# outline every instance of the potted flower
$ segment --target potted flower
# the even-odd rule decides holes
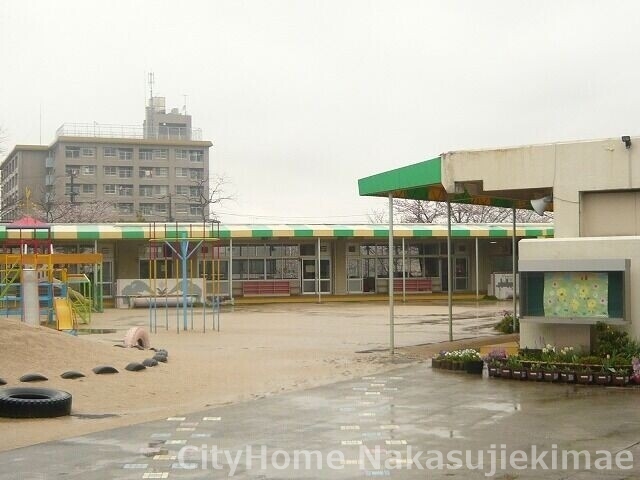
[[[632,383],[640,384],[640,359],[636,357],[632,357],[632,373],[630,377],[630,381],[634,382]]]
[[[588,366],[584,365],[579,365],[576,371],[576,383],[581,384],[591,384],[593,381],[593,374]]]
[[[523,366],[521,361],[516,357],[510,357],[507,363],[511,368],[511,378],[521,380],[526,380],[527,376],[527,371]]]
[[[602,361],[602,366],[599,372],[594,375],[594,383],[601,385],[607,385],[611,382],[611,378],[612,374],[615,370],[612,366],[612,361],[610,355],[607,355],[606,359]]]
[[[570,364],[564,366],[560,372],[559,377],[560,381],[567,383],[576,383],[576,374],[575,365]]]
[[[543,379],[543,372],[540,363],[537,363],[533,362],[527,372],[527,378],[530,380],[535,381],[539,381]]]
[[[479,374],[481,375],[483,371],[484,363],[478,351],[474,349],[467,349],[461,352],[461,357],[464,363],[464,369],[466,373],[473,374]]]
[[[611,383],[612,373],[616,370],[612,368],[603,365],[599,373],[594,374],[593,379],[594,383],[600,385],[607,385]]]
[[[612,373],[611,383],[616,386],[625,386],[629,384],[630,378],[628,369],[624,368],[618,368]]]
[[[543,380],[546,382],[558,382],[560,374],[558,368],[555,364],[545,364],[543,367]]]
[[[484,358],[484,362],[487,363],[487,367],[488,373],[490,377],[499,377],[501,372],[502,367],[507,358],[505,349],[500,348],[491,350]]]

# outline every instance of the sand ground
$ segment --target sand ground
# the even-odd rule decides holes
[[[72,416],[53,419],[0,419],[0,451],[160,418],[234,402],[247,401],[290,390],[307,388],[381,371],[408,362],[423,360],[442,347],[438,343],[448,339],[447,307],[442,305],[396,305],[395,338],[399,353],[392,357],[387,350],[389,339],[388,309],[385,304],[357,304],[297,304],[232,307],[222,311],[220,332],[211,331],[211,318],[204,318],[201,310],[193,310],[193,330],[176,332],[176,309],[157,310],[157,333],[151,333],[152,345],[169,350],[169,362],[141,372],[124,371],[126,363],[150,357],[154,352],[115,348],[130,326],[149,326],[149,313],[147,309],[111,310],[94,315],[91,328],[116,330],[112,333],[72,336],[42,327],[30,327],[10,319],[0,319],[0,376],[11,386],[23,385],[17,379],[25,373],[39,372],[50,379],[36,385],[69,391],[73,396]],[[476,338],[494,334],[491,328],[506,305],[474,303],[454,306],[454,339],[468,339],[453,345],[477,345],[495,340]],[[94,375],[91,368],[105,364],[118,368],[120,373],[113,375]],[[77,380],[63,380],[58,376],[66,370],[79,370],[88,376]],[[207,332],[202,332],[204,319]]]

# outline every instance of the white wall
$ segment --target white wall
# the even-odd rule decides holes
[[[633,137],[631,149],[626,149],[620,138],[590,141],[518,147],[503,149],[453,152],[443,154],[442,182],[447,192],[455,192],[455,182],[483,181],[484,192],[500,191],[531,190],[528,194],[534,194],[536,189],[553,188],[555,238],[580,237],[580,192],[622,189],[640,188],[640,137]]]
[[[625,328],[631,335],[640,341],[640,295],[633,295],[640,283],[640,236],[630,236],[626,237],[591,237],[564,239],[548,239],[540,240],[529,239],[520,241],[520,260],[552,260],[567,259],[571,260],[594,259],[630,259],[630,266],[629,285],[627,289],[626,308],[628,324]],[[532,348],[538,348],[541,340],[559,345],[583,345],[589,341],[589,327],[582,325],[571,326],[547,324],[543,325],[523,322],[521,326],[521,346],[528,346]]]

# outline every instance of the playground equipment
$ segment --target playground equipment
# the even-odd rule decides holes
[[[9,315],[20,315],[22,321],[35,325],[43,323],[61,330],[76,331],[78,321],[89,324],[91,320],[91,310],[102,310],[102,296],[94,296],[89,279],[84,275],[67,274],[67,268],[72,265],[91,265],[97,280],[101,281],[102,255],[93,253],[73,254],[54,253],[50,226],[28,217],[24,218],[5,227],[4,232],[0,231],[0,238],[3,242],[0,257],[0,314]]]
[[[176,333],[180,332],[179,318],[181,313],[183,331],[194,328],[194,308],[196,303],[202,304],[202,331],[207,332],[207,317],[211,316],[213,331],[220,331],[220,257],[218,248],[219,240],[219,223],[202,224],[202,226],[192,224],[182,225],[176,224],[158,224],[154,223],[150,225],[150,295],[146,296],[149,306],[149,330],[157,333],[157,322],[158,306],[164,306],[165,314],[165,329],[169,330],[169,306],[174,303],[176,318]],[[193,281],[197,279],[201,281],[202,288]],[[169,275],[169,263],[172,267],[173,275]],[[173,283],[173,289],[168,287]]]

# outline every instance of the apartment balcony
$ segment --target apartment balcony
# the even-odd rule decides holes
[[[140,139],[175,140],[202,140],[202,135],[201,129],[162,126],[158,127],[146,127],[131,125],[100,124],[96,123],[87,124],[79,123],[65,123],[56,130],[56,137],[68,136],[74,137],[111,138]]]

